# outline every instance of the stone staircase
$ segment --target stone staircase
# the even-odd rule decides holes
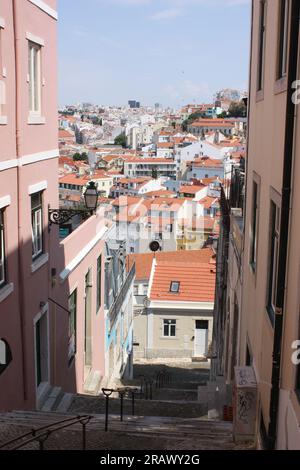
[[[220,421],[221,413],[211,414],[210,410],[214,406],[216,383],[209,383],[209,372],[191,364],[189,369],[185,364],[184,368],[170,366],[169,370],[172,374],[172,381],[167,383],[164,388],[153,387],[153,400],[147,400],[142,395],[135,398],[135,416],[132,416],[132,403],[130,399],[124,399],[124,421],[120,422],[120,401],[117,394],[112,395],[109,402],[109,432],[104,432],[105,412],[105,401],[100,388],[107,386],[99,377],[87,377],[86,387],[89,391],[84,395],[64,394],[60,387],[53,387],[45,395],[40,411],[17,411],[0,415],[0,444],[34,429],[44,426],[52,426],[59,421],[82,415],[93,416],[87,427],[87,448],[95,450],[203,450],[252,449],[253,445],[241,444],[237,445],[233,442],[232,423]],[[76,423],[69,428],[52,433],[45,443],[45,449],[71,450],[82,448],[82,424]],[[114,387],[123,386],[139,387],[141,374],[153,378],[160,367],[155,365],[149,370],[143,366],[136,367],[134,380],[127,381],[114,381]],[[226,390],[220,377],[217,384],[224,400]],[[26,449],[38,449],[38,442],[27,445]]]
[[[252,446],[234,444],[232,436],[232,424],[219,421],[195,419],[188,419],[165,417],[146,417],[142,416],[132,417],[125,417],[122,424],[118,416],[114,415],[110,416],[109,432],[104,433],[104,415],[95,414],[87,427],[87,448],[97,450],[183,450],[217,450],[248,449]],[[69,413],[23,412],[18,411],[0,415],[0,445],[33,429],[37,429],[44,426],[52,426],[58,422],[78,415]],[[82,442],[82,426],[78,423],[69,428],[58,431],[49,437],[45,445],[45,450],[57,449],[62,450],[80,450]],[[38,450],[37,442],[25,445],[24,449]]]
[[[74,395],[69,393],[64,393],[60,387],[50,387],[42,402],[40,404],[40,410],[44,412],[49,412],[53,411],[64,412],[68,410],[73,400]]]
[[[93,396],[96,396],[100,394],[103,381],[103,378],[101,372],[97,371],[91,371],[88,375],[84,385],[84,390],[85,394]]]

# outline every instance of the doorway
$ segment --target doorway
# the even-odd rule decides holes
[[[197,357],[204,357],[207,355],[208,351],[208,338],[209,322],[204,320],[196,320],[195,323],[195,331],[194,352],[194,356]]]
[[[35,337],[35,348],[36,370],[36,382],[37,390],[42,384],[49,383],[49,349],[48,326],[48,312],[46,312],[37,320],[34,327]]]
[[[85,331],[84,352],[85,374],[85,380],[86,380],[91,370],[92,364],[92,274],[90,268],[85,277]]]

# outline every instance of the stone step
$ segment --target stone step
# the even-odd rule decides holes
[[[60,402],[58,404],[55,410],[55,411],[63,413],[68,411],[70,407],[74,397],[74,394],[69,393],[65,393],[62,398]]]
[[[135,399],[135,412],[140,415],[147,416],[152,416],[190,418],[198,418],[207,415],[207,405],[198,403],[196,393],[195,396],[195,401],[177,400],[155,400]],[[87,414],[94,413],[103,414],[105,411],[105,400],[103,397],[95,398],[83,396],[75,396],[70,408],[69,411],[73,413]],[[118,414],[120,409],[120,402],[119,398],[111,398],[109,402],[109,411],[113,414]],[[124,414],[126,415],[131,414],[131,400],[125,399],[124,402]]]
[[[141,432],[166,432],[174,434],[185,432],[205,434],[205,435],[213,433],[218,435],[222,434],[227,435],[231,433],[232,427],[231,423],[226,423],[215,421],[191,419],[168,418],[154,417],[124,417],[124,422],[121,424],[119,415],[114,415],[109,418],[112,427],[116,430],[125,428],[130,432],[136,431]],[[37,428],[45,425],[53,426],[60,421],[77,417],[73,414],[69,414],[34,412],[17,412],[15,413],[8,413],[0,416],[0,425],[3,423],[18,426],[33,428]],[[105,415],[91,415],[94,417],[89,424],[89,429],[95,429],[99,428],[99,424],[103,424],[105,420]],[[82,426],[78,423],[78,427]]]
[[[54,410],[57,405],[61,399],[62,399],[63,395],[61,387],[53,387],[50,392],[41,409],[46,412]]]
[[[124,417],[122,424],[118,415],[109,416],[109,433],[104,432],[105,415],[94,415],[87,427],[87,439],[88,443],[96,442],[96,447],[104,439],[110,439],[110,447],[103,448],[116,448],[116,437],[118,442],[128,442],[128,449],[135,449],[135,443],[144,439],[143,443],[148,443],[149,449],[158,442],[165,443],[165,449],[186,449],[190,442],[194,443],[194,448],[206,450],[211,449],[235,449],[232,436],[232,423],[212,420],[190,419],[153,416],[145,417],[140,416],[130,417]],[[31,412],[25,412],[13,412],[0,415],[0,444],[27,431],[47,425],[53,427],[59,421],[77,416],[74,414],[67,413]],[[80,446],[82,427],[79,422],[69,428],[55,432],[47,444],[53,448],[59,448],[74,449],[76,445]],[[29,445],[28,448],[35,450],[38,446],[34,443]]]
[[[88,395],[96,396],[100,394],[100,389],[103,378],[102,374],[98,371],[92,371],[89,375],[84,385],[84,392]]]

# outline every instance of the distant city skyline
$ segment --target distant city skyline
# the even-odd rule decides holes
[[[180,107],[187,103],[211,101],[215,92],[223,88],[247,89],[249,61],[250,35],[250,0],[88,0],[89,9],[86,0],[59,0],[59,105],[81,102],[91,102],[95,104],[120,106],[127,105],[129,100],[140,101],[142,106],[153,106],[158,102],[164,107]]]

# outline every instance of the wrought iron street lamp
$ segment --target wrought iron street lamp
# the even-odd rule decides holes
[[[91,181],[87,187],[84,196],[86,208],[93,213],[97,208],[99,196],[99,194],[96,183],[92,181]]]
[[[96,210],[98,205],[99,195],[98,188],[95,182],[91,181],[88,185],[84,194],[85,203],[86,209],[49,209],[49,226],[53,225],[64,225],[74,217],[78,215],[87,218],[88,215],[93,215]]]

